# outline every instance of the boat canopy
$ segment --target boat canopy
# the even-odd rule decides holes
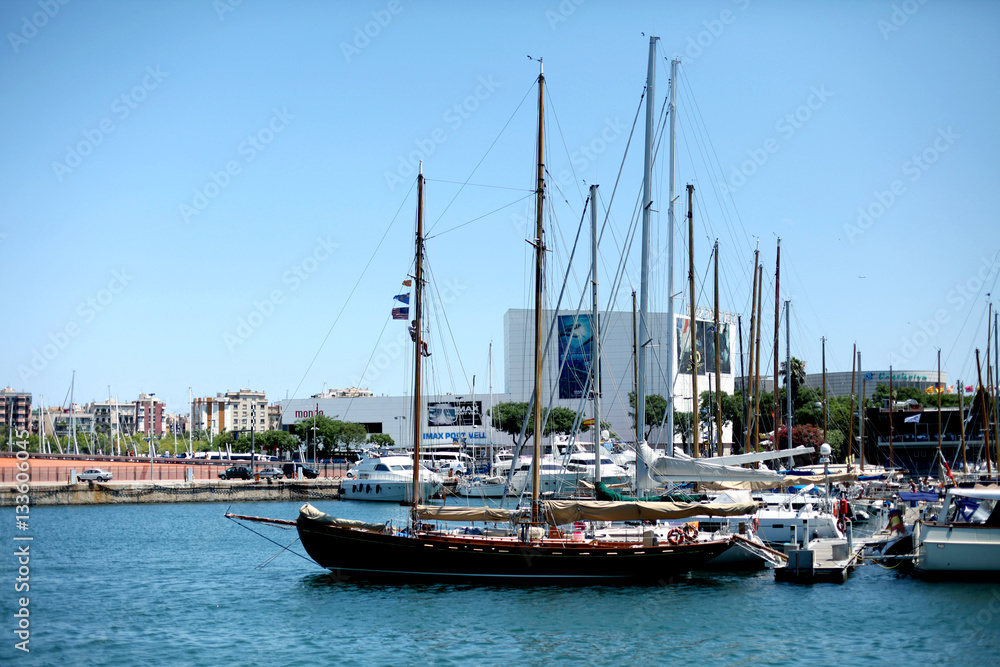
[[[776,482],[762,480],[699,482],[700,487],[709,490],[740,490],[755,491],[778,488],[783,488],[811,484],[824,484],[827,479],[825,475],[809,475],[807,476],[785,476]],[[829,474],[829,482],[834,483],[843,482],[847,483],[856,481],[858,476],[852,473]]]
[[[419,505],[417,509],[417,515],[420,520],[455,521],[506,522],[517,516],[517,512],[507,509],[484,507],[466,507],[456,506],[452,507]]]
[[[953,488],[948,490],[949,495],[985,500],[1000,500],[1000,486],[990,486],[986,487],[966,488]]]
[[[734,516],[751,514],[757,511],[759,503],[685,503],[637,501],[633,502],[591,501],[542,501],[542,506],[546,520],[551,525],[562,525],[584,520],[605,521],[651,521],[659,519],[670,520],[684,519],[696,516]]]
[[[315,521],[320,523],[349,528],[355,528],[378,532],[387,532],[387,525],[379,523],[372,523],[355,520],[342,519],[331,516],[319,510],[307,502],[300,509],[300,513],[299,517]]]

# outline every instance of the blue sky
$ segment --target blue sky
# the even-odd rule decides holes
[[[448,318],[435,318],[433,391],[484,389],[489,343],[494,342],[495,381],[502,390],[503,312],[530,304],[530,265],[523,214],[533,181],[536,57],[545,57],[552,206],[552,277],[564,271],[588,183],[600,183],[603,209],[622,170],[611,213],[612,242],[602,243],[602,288],[607,304],[641,180],[641,122],[626,157],[625,149],[644,85],[649,34],[658,34],[657,111],[667,91],[670,57],[682,58],[678,92],[678,217],[685,215],[684,184],[696,185],[696,275],[705,277],[715,237],[721,245],[723,308],[750,317],[750,263],[758,238],[765,269],[765,341],[771,334],[775,242],[782,237],[782,298],[792,298],[792,352],[820,370],[820,337],[827,337],[827,369],[849,371],[855,341],[868,368],[932,369],[938,347],[950,379],[973,380],[975,346],[985,349],[987,293],[996,287],[1000,234],[996,232],[1000,5],[990,2],[573,2],[267,2],[261,1],[103,2],[38,0],[0,4],[3,158],[0,162],[0,274],[8,288],[0,382],[62,403],[75,369],[77,401],[154,391],[172,410],[184,410],[189,386],[197,396],[250,386],[276,399],[359,383],[380,394],[407,391],[406,355],[397,351],[403,324],[386,320],[401,282],[411,269],[414,210],[413,161],[424,158],[429,256],[435,294]],[[666,246],[666,155],[655,169],[653,244]],[[627,308],[639,272],[637,246],[628,256],[616,307]],[[651,275],[651,308],[665,310],[665,270],[658,264]],[[585,251],[570,281],[568,300],[575,305],[588,268]],[[698,303],[711,306],[711,284],[705,284]]]

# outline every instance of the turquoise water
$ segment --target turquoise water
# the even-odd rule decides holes
[[[5,510],[0,609],[5,620],[0,665],[161,664],[177,665],[458,664],[545,664],[553,662],[598,665],[647,664],[798,664],[805,660],[821,664],[997,664],[1000,645],[1000,584],[924,583],[871,565],[858,568],[844,585],[775,584],[772,571],[734,574],[693,573],[656,587],[515,588],[433,585],[389,586],[337,581],[318,567],[286,551],[270,561],[282,548],[224,518],[225,504],[172,504],[164,505],[31,508],[30,654],[15,650],[13,613],[19,593],[12,592],[17,565],[13,556],[13,509]],[[316,504],[341,516],[373,520],[404,519],[405,507],[347,501]],[[233,504],[234,513],[294,519],[299,503]],[[284,546],[295,540],[295,532],[254,525],[254,529]]]

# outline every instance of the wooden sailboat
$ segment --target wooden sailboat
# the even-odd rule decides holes
[[[538,77],[538,120],[535,267],[536,314],[535,330],[534,478],[531,507],[524,511],[486,508],[423,506],[416,490],[410,524],[403,530],[386,525],[336,519],[305,504],[295,522],[301,542],[313,560],[341,576],[386,580],[414,580],[557,583],[592,583],[610,581],[657,581],[703,564],[729,547],[731,539],[703,541],[684,539],[676,543],[658,544],[651,530],[644,541],[615,541],[588,539],[580,532],[563,533],[558,526],[585,520],[605,521],[679,519],[699,515],[731,516],[751,512],[757,507],[753,503],[733,505],[647,502],[539,501],[539,468],[542,432],[541,408],[543,355],[543,263],[545,248],[542,215],[545,194],[543,144],[544,72]],[[419,461],[420,425],[420,360],[423,176],[418,177],[417,265],[414,406],[414,459]],[[508,522],[510,531],[495,529],[472,534],[441,530],[435,526],[438,521]]]

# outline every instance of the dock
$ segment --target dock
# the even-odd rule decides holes
[[[796,544],[789,545],[786,549],[788,564],[774,569],[776,581],[800,583],[844,583],[851,569],[858,565],[864,544],[854,545],[851,540],[835,538],[812,539],[804,548]]]

